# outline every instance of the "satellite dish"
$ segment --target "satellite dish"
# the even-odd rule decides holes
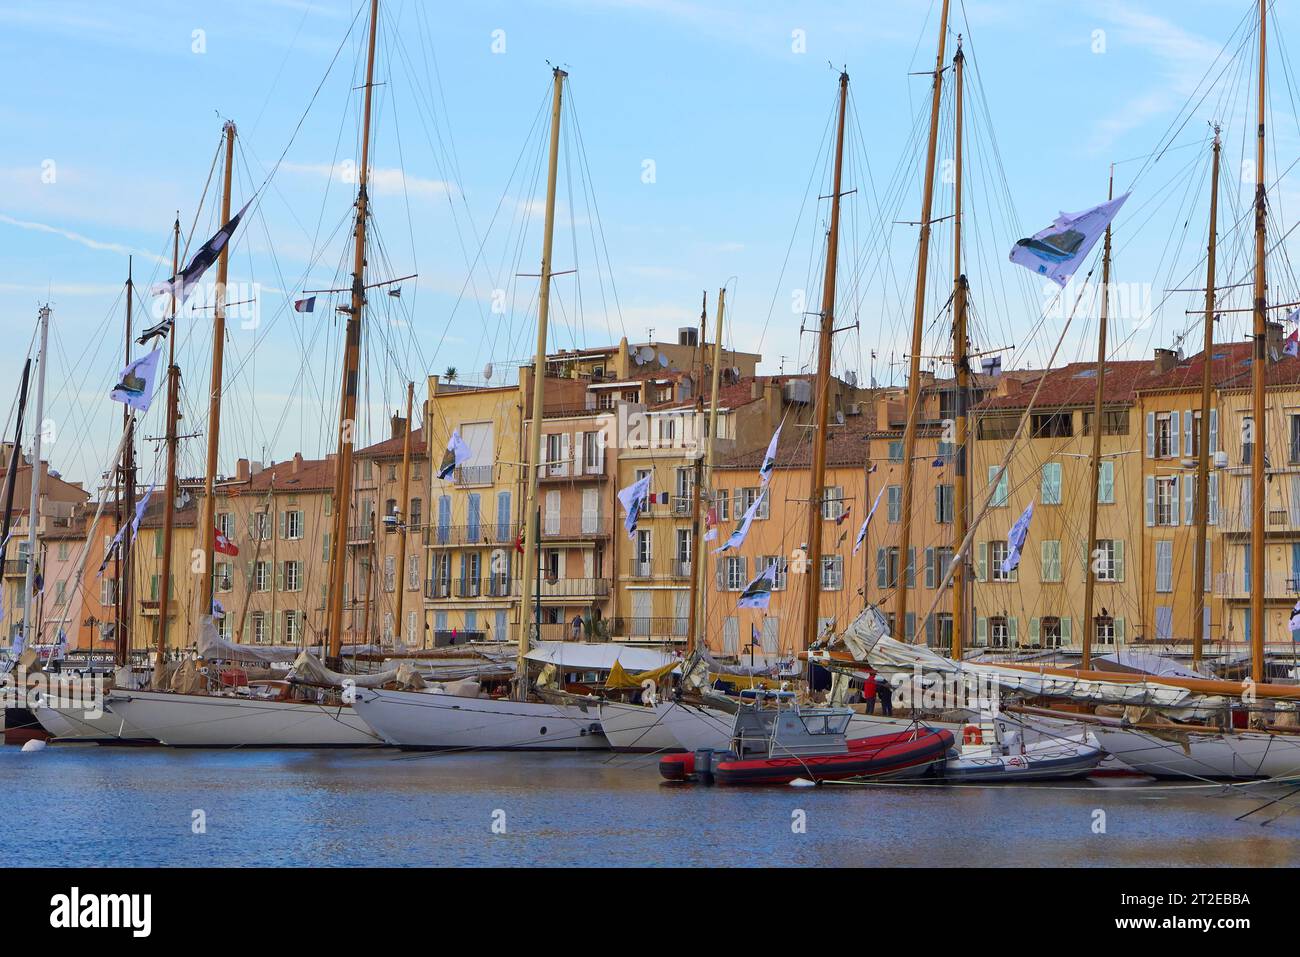
[[[644,364],[644,361],[641,356],[639,352],[633,354],[633,360],[636,365],[640,366]]]
[[[845,378],[847,383],[851,388],[855,388],[857,385],[857,375],[855,371],[850,370],[846,374]]]
[[[842,410],[836,410],[836,421],[837,425],[844,425],[845,421],[845,416]]]
[[[660,366],[665,368],[669,365],[669,361],[667,355],[660,354],[658,358]]]
[[[655,351],[649,346],[642,346],[637,351],[637,356],[641,363],[647,363],[651,361],[655,358]]]
[[[493,366],[489,361],[486,365],[483,371],[483,376],[485,381],[490,381],[493,374]]]

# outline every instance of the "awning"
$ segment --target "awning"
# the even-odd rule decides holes
[[[653,649],[630,647],[612,643],[593,643],[549,641],[537,643],[527,654],[526,658],[531,661],[554,665],[563,670],[610,670],[617,661],[627,672],[643,672],[656,670],[670,664],[681,664],[677,656]]]

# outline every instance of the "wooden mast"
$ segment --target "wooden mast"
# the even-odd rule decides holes
[[[908,557],[911,547],[911,528],[913,493],[913,464],[922,399],[920,384],[920,365],[926,296],[926,288],[942,78],[942,65],[945,54],[949,7],[949,0],[944,0],[939,25],[938,51],[932,84],[932,97],[926,172],[924,182],[919,241],[915,298],[907,390],[907,416],[905,425],[902,469],[901,520],[896,598],[895,631],[906,637],[908,597],[907,581]]]
[[[334,547],[331,554],[328,625],[328,660],[336,666],[342,650],[343,597],[352,484],[351,472],[355,434],[362,314],[365,302],[364,270],[368,206],[369,157],[374,70],[379,0],[371,0],[366,76],[363,98],[363,120],[355,222],[351,301],[347,314],[337,446],[334,505]]]
[[[132,552],[134,544],[135,478],[134,448],[135,444],[135,421],[134,410],[124,403],[123,412],[126,440],[119,466],[124,500],[119,505],[119,514],[126,525],[119,524],[119,529],[125,528],[117,549],[120,560],[115,599],[115,663],[122,666],[128,662],[131,646],[131,611],[133,607],[132,582],[133,571]],[[126,287],[125,343],[124,356],[126,367],[131,363],[133,293],[133,264],[129,256]]]
[[[1265,271],[1266,241],[1265,130],[1267,0],[1259,0],[1258,116],[1255,203],[1255,242],[1253,352],[1252,371],[1252,426],[1254,433],[1251,480],[1251,584],[1250,611],[1251,677],[1257,684],[1264,680],[1264,605],[1266,590],[1265,567],[1265,467],[1267,430],[1265,396],[1267,360],[1266,279]]]
[[[528,687],[526,655],[530,646],[529,623],[534,597],[534,578],[537,574],[541,527],[538,506],[539,475],[542,464],[542,426],[550,291],[552,275],[552,256],[563,83],[568,74],[557,66],[553,71],[553,88],[547,186],[540,278],[537,336],[532,386],[531,425],[529,436],[530,453],[527,459],[528,481],[523,514],[524,521],[532,525],[531,534],[525,534],[523,562],[521,569],[521,596],[515,695],[520,700],[526,699]],[[540,606],[535,624],[540,634]]]
[[[818,346],[817,391],[814,399],[817,419],[813,448],[812,470],[810,474],[808,538],[805,598],[802,649],[807,650],[817,638],[819,602],[821,591],[821,552],[826,458],[825,453],[829,409],[832,343],[834,329],[840,209],[844,140],[849,76],[842,71],[839,78],[839,99],[835,161],[831,199],[831,211],[822,294],[821,321]]]
[[[203,545],[202,586],[200,590],[200,616],[211,616],[213,612],[214,561],[216,524],[215,480],[218,462],[225,328],[226,283],[228,278],[229,242],[225,242],[219,254],[217,282],[214,297],[214,320],[207,445],[202,536]],[[230,219],[233,163],[236,126],[228,120],[224,127],[226,139],[221,223],[228,223]]]
[[[964,56],[959,35],[957,49],[953,60],[955,92],[954,133],[955,174],[953,255],[954,259],[954,298],[953,357],[955,391],[953,514],[953,541],[960,546],[966,539],[968,515],[968,457],[967,453],[968,433],[967,410],[969,395],[969,374],[967,334],[968,281],[962,270],[963,124],[963,78]],[[966,556],[953,555],[953,572],[952,659],[961,661],[967,630]]]
[[[34,423],[32,442],[28,520],[28,549],[24,583],[25,593],[23,607],[23,634],[26,645],[31,648],[38,643],[33,631],[35,597],[33,593],[38,559],[37,555],[40,487],[40,464],[42,437],[44,426],[44,396],[46,379],[48,335],[50,309],[48,304],[41,307],[38,314],[40,343],[38,352]],[[21,444],[21,434],[17,441]]]
[[[1093,405],[1090,464],[1088,545],[1085,554],[1085,585],[1081,669],[1090,669],[1095,623],[1093,613],[1095,595],[1098,507],[1101,456],[1101,439],[1103,431],[1103,409],[1107,339],[1109,287],[1112,241],[1112,231],[1108,223],[1104,243],[1096,379]],[[1113,169],[1112,165],[1107,199],[1113,198]]]
[[[697,603],[701,591],[699,570],[703,564],[702,551],[702,531],[700,519],[700,508],[703,491],[704,453],[699,449],[697,440],[693,455],[691,502],[691,562],[688,606],[689,612],[686,654],[693,652],[698,641],[701,619]],[[705,365],[706,328],[707,316],[707,290],[702,295],[702,304],[698,347],[699,361],[699,374],[695,390],[694,421],[698,427],[703,417],[703,380]],[[711,401],[716,409],[716,387]]]
[[[1191,625],[1193,670],[1200,667],[1203,651],[1204,617],[1206,612],[1205,591],[1207,528],[1209,513],[1208,503],[1210,420],[1212,407],[1212,378],[1216,268],[1217,197],[1220,171],[1221,146],[1218,126],[1216,126],[1213,147],[1210,207],[1209,213],[1202,377],[1201,416],[1198,433],[1198,455],[1194,504],[1195,543],[1192,587],[1195,598],[1193,602],[1194,615]]]
[[[175,360],[177,298],[174,287],[170,297],[169,317],[172,324],[168,337],[169,349],[166,426],[167,469],[164,488],[163,545],[160,570],[158,619],[156,625],[155,682],[160,682],[166,653],[167,641],[169,600],[171,584],[171,567],[177,487],[178,411],[180,370]],[[180,222],[177,214],[173,232],[173,277],[179,273],[179,248]]]
[[[395,645],[397,635],[403,634],[404,601],[407,552],[407,537],[409,533],[409,501],[411,462],[411,434],[413,430],[413,404],[414,382],[408,382],[406,409],[406,424],[404,432],[401,498],[400,497],[401,520],[397,529],[399,537],[398,547],[397,582]]]
[[[710,490],[710,502],[716,507],[715,491],[713,481],[715,454],[715,442],[719,403],[718,394],[721,376],[722,350],[721,341],[725,309],[725,287],[719,289],[717,302],[711,383],[711,397],[705,455],[704,481]],[[706,561],[704,555],[702,530],[698,530],[693,545],[692,583],[695,595],[691,602],[695,639],[688,645],[688,653],[694,650],[704,631],[706,616],[707,590],[703,585]]]

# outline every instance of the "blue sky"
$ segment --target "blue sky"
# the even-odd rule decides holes
[[[455,366],[468,381],[501,371],[532,351],[535,279],[540,243],[532,180],[511,175],[550,87],[548,59],[570,70],[570,138],[581,134],[585,167],[565,166],[555,268],[579,270],[558,282],[552,348],[671,336],[698,317],[700,293],[729,282],[728,343],[764,353],[763,371],[794,370],[810,360],[793,303],[803,288],[813,310],[819,283],[825,138],[840,64],[851,74],[854,127],[842,262],[841,316],[860,325],[837,345],[836,367],[897,382],[911,316],[915,229],[922,169],[913,132],[925,113],[933,58],[937,1],[746,3],[735,0],[553,0],[426,4],[384,0],[374,153],[376,230],[385,254],[370,261],[371,279],[419,273],[398,299],[374,296],[362,439],[378,438],[406,380]],[[240,126],[236,206],[285,158],[236,245],[231,280],[258,297],[257,322],[231,320],[222,460],[320,454],[332,444],[340,329],[327,304],[312,316],[285,313],[287,298],[340,284],[352,190],[336,165],[354,159],[364,23],[357,0],[234,0],[221,4],[53,0],[0,9],[0,128],[0,329],[11,346],[0,357],[6,409],[43,299],[56,307],[48,403],[55,434],[54,466],[88,481],[112,448],[121,411],[103,397],[122,359],[120,294],[130,251],[140,288],[163,276],[175,211],[188,232],[227,116]],[[1007,366],[1044,361],[1060,325],[1036,322],[1045,294],[1005,257],[1013,239],[1105,198],[1108,164],[1150,154],[1250,5],[1245,0],[1020,2],[955,2],[953,28],[968,39],[968,267],[977,300],[979,347],[1012,346]],[[1206,122],[1221,108],[1240,124],[1250,101],[1233,92],[1233,66],[1158,163],[1144,173],[1118,225],[1116,278],[1162,295],[1203,253]],[[201,313],[181,317],[188,431],[203,429],[210,328]],[[1116,355],[1142,355],[1188,328],[1182,298],[1153,317],[1120,316]],[[948,227],[936,227],[926,354],[942,347],[941,309],[952,277]],[[1281,70],[1273,83],[1275,169],[1294,161],[1300,137]],[[1089,326],[1080,320],[1058,359],[1090,358]],[[194,229],[196,247],[216,226],[211,192]],[[1273,32],[1285,44],[1293,4],[1278,2]],[[1224,155],[1235,164],[1248,144],[1229,126]],[[1144,167],[1141,160],[1116,167],[1120,190]],[[184,468],[199,471],[202,442],[187,442]],[[492,288],[507,288],[508,311],[492,313]],[[162,431],[157,408],[144,421],[147,436]],[[156,472],[155,444],[145,446],[146,472]],[[951,207],[941,185],[935,215]]]

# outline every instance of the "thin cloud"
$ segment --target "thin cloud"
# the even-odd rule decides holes
[[[39,222],[22,220],[0,213],[0,223],[9,225],[26,230],[55,235],[96,251],[112,252],[121,255],[132,255],[142,257],[153,262],[166,265],[169,263],[157,254],[116,243],[103,241],[69,230]]]

